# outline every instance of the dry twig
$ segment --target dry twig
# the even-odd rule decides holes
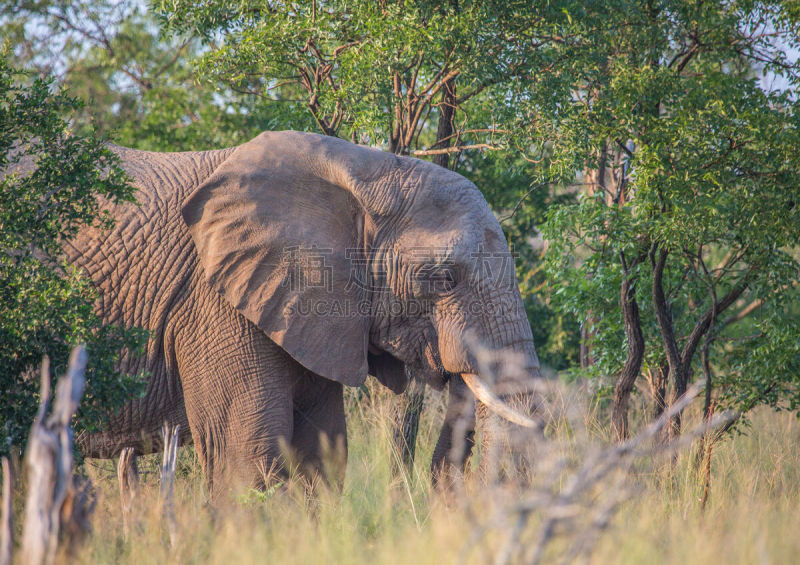
[[[515,562],[536,564],[550,558],[554,540],[566,541],[559,551],[563,564],[588,559],[602,532],[607,529],[620,505],[636,491],[637,486],[631,474],[635,461],[652,461],[690,445],[695,439],[732,421],[737,415],[727,412],[711,418],[668,445],[656,441],[661,430],[700,393],[702,387],[694,386],[655,421],[631,439],[587,454],[577,466],[569,456],[554,456],[548,462],[545,453],[549,447],[537,437],[531,437],[529,443],[538,445],[537,457],[532,459],[549,468],[533,469],[532,476],[540,476],[536,485],[528,487],[528,494],[500,507],[489,520],[477,525],[472,535],[462,551],[462,561],[466,561],[467,556],[490,531],[504,533],[505,541],[494,557],[494,562],[499,565]]]

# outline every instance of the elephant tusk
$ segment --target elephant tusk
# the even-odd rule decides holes
[[[487,385],[476,374],[470,373],[461,373],[462,378],[478,400],[479,400],[495,413],[508,421],[527,428],[534,428],[539,427],[535,421],[512,408],[489,389]]]

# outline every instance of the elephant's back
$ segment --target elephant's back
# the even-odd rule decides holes
[[[84,228],[66,247],[67,258],[75,265],[85,270],[100,289],[102,300],[98,307],[107,323],[142,327],[158,332],[171,301],[185,279],[189,277],[196,259],[192,242],[181,216],[182,201],[233,151],[225,149],[205,152],[157,153],[112,146],[113,151],[120,156],[122,166],[130,176],[136,188],[136,203],[106,204],[115,220],[114,228],[105,231],[92,227]]]
[[[120,157],[123,169],[130,175],[137,190],[137,202],[140,208],[150,216],[168,211],[179,211],[183,201],[201,183],[232,153],[233,148],[216,150],[167,153],[144,151],[118,146],[111,146],[112,150]]]

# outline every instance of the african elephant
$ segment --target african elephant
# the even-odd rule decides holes
[[[342,386],[361,386],[369,372],[396,393],[406,388],[404,363],[429,385],[440,389],[449,376],[460,377],[482,402],[506,418],[528,425],[531,421],[498,399],[493,391],[523,393],[540,368],[503,232],[478,189],[463,177],[433,164],[313,134],[286,131],[266,132],[239,147],[201,152],[157,153],[114,147],[137,188],[138,205],[124,203],[111,208],[116,224],[110,233],[87,227],[67,246],[67,257],[89,274],[102,292],[100,308],[106,322],[147,328],[151,332],[145,355],[124,359],[124,370],[150,372],[146,392],[113,416],[106,430],[85,439],[82,446],[88,456],[110,457],[129,445],[141,453],[156,445],[162,422],[181,423],[185,440],[191,437],[208,482],[216,491],[221,483],[263,486],[263,470],[280,466],[286,445],[308,471],[319,470],[326,444],[347,448]],[[522,359],[524,376],[477,377],[480,367],[473,343],[492,351],[509,350]]]

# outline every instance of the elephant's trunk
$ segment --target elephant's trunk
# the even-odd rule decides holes
[[[478,400],[485,404],[488,408],[499,416],[509,421],[518,425],[529,428],[536,428],[538,423],[514,409],[504,402],[493,392],[489,388],[479,376],[473,373],[461,373],[462,378]]]

